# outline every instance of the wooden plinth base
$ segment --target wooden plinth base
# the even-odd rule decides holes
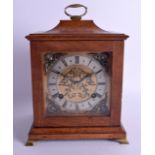
[[[85,140],[94,139],[100,139],[113,140],[118,142],[121,144],[128,144],[128,142],[126,138],[126,133],[122,126],[112,127],[73,127],[72,128],[70,127],[59,128],[53,127],[54,128],[46,127],[48,128],[44,127],[40,128],[41,127],[33,127],[32,125],[31,131],[30,129],[28,140],[26,144],[26,146],[33,146],[33,142],[41,140],[78,140],[87,139]]]

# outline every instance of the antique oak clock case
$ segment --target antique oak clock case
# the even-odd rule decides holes
[[[81,17],[86,13],[87,9],[84,5],[71,5],[65,8],[66,15],[71,16],[71,20],[61,20],[56,27],[46,32],[31,34],[25,37],[30,40],[31,52],[32,79],[33,97],[33,104],[34,120],[28,138],[27,145],[31,145],[33,141],[44,140],[49,140],[86,139],[105,139],[116,140],[122,143],[127,143],[126,138],[126,133],[121,124],[121,106],[122,84],[124,41],[128,36],[124,34],[114,33],[108,32],[99,28],[92,20],[82,20]],[[85,13],[80,16],[72,16],[66,11],[69,7],[73,8],[78,7],[84,7]]]

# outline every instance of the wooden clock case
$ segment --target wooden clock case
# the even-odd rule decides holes
[[[54,28],[46,32],[40,33],[36,33],[26,36],[27,39],[30,40],[31,52],[32,79],[33,97],[33,104],[34,120],[30,131],[28,137],[27,145],[32,145],[32,141],[45,140],[57,140],[90,139],[101,139],[116,140],[121,143],[127,143],[126,137],[126,133],[124,129],[121,124],[121,108],[122,86],[123,61],[124,49],[124,40],[128,38],[128,36],[124,34],[112,33],[103,30],[96,26],[92,20],[81,20],[76,18],[72,20],[61,20],[59,24]],[[111,77],[111,81],[110,116],[105,117],[101,116],[55,116],[47,117],[45,114],[45,103],[44,80],[44,66],[42,62],[42,56],[50,51],[61,53],[66,52],[72,53],[73,52],[89,52],[93,53],[102,52],[111,52],[112,56]]]

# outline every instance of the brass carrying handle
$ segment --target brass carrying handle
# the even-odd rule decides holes
[[[68,16],[73,20],[77,19],[81,19],[81,16],[82,18],[85,14],[86,16],[87,11],[87,7],[83,5],[79,4],[72,4],[70,5],[66,7],[65,6],[64,13]],[[72,15],[67,12],[67,9],[70,8],[80,8],[81,7],[85,9],[84,13],[83,13],[80,15]]]

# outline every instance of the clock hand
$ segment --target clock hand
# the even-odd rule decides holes
[[[84,80],[92,75],[93,73],[92,74],[88,74],[82,78],[78,81],[74,81],[74,84],[82,82]]]
[[[67,79],[73,83],[74,83],[74,79],[73,81],[72,78],[71,78],[66,75],[62,73],[59,74],[64,77],[66,79]]]
[[[82,82],[84,80],[90,76],[90,74],[88,74],[85,76],[80,80],[79,81],[78,83]]]

